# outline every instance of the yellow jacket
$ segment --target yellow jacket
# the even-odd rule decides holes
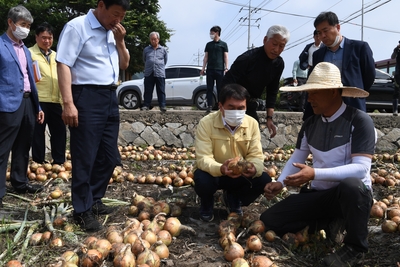
[[[41,52],[37,44],[29,48],[31,53],[32,61],[38,61],[41,75],[40,81],[36,83],[36,86],[38,91],[39,101],[41,102],[58,103],[62,103],[61,95],[58,84],[57,68],[57,64],[55,60],[56,56],[56,52],[54,50],[50,55],[50,65],[45,57]]]
[[[233,136],[229,130],[225,128],[222,119],[222,113],[217,111],[201,119],[197,127],[195,139],[196,159],[196,167],[211,174],[212,176],[217,177],[222,176],[220,169],[221,165],[228,159],[240,156],[246,160],[253,163],[257,171],[255,177],[261,176],[264,167],[263,164],[264,158],[262,150],[260,132],[257,121],[246,114],[242,123]]]

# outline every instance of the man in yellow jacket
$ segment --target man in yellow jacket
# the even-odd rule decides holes
[[[45,129],[47,124],[50,132],[51,155],[54,164],[61,164],[65,162],[66,132],[66,127],[61,117],[62,111],[62,100],[58,84],[57,69],[57,64],[55,60],[56,52],[50,49],[53,43],[53,27],[49,24],[45,22],[37,27],[36,32],[36,44],[29,48],[34,66],[36,85],[38,92],[40,105],[46,116],[43,124],[36,123],[35,126],[32,148],[32,159],[36,162],[41,163],[45,162]]]
[[[247,105],[246,104],[250,97],[249,93],[243,86],[236,84],[228,84],[222,88],[219,98],[219,111],[212,113],[200,120],[197,127],[195,139],[196,157],[196,168],[194,172],[195,190],[197,194],[201,199],[200,216],[201,221],[209,222],[213,220],[214,194],[218,189],[223,189],[223,200],[229,212],[235,212],[242,216],[241,206],[246,206],[252,203],[263,191],[263,187],[272,180],[264,170],[263,164],[264,158],[262,150],[260,133],[258,123],[255,119],[245,114]],[[231,168],[232,163],[238,156],[241,160],[240,168]]]

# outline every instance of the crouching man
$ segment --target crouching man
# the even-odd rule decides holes
[[[296,87],[282,87],[280,91],[307,91],[309,101],[315,114],[304,122],[298,136],[295,152],[285,166],[277,182],[267,184],[264,189],[266,198],[271,199],[279,193],[284,186],[296,186],[301,187],[300,193],[292,195],[263,212],[261,218],[267,229],[274,230],[279,236],[289,232],[294,233],[308,226],[311,233],[324,228],[327,233],[327,237],[334,241],[341,243],[339,236],[346,230],[346,234],[343,240],[343,246],[334,253],[327,255],[323,260],[323,266],[352,266],[362,259],[368,248],[367,236],[368,232],[367,226],[372,202],[372,195],[370,175],[371,160],[374,153],[376,138],[376,134],[372,119],[364,112],[343,103],[342,97],[367,97],[369,92],[355,87],[346,87],[342,85],[339,68],[330,63],[322,62],[317,64],[308,79],[306,84]],[[304,164],[310,152],[313,156],[313,167]]]
[[[198,125],[195,138],[196,158],[196,168],[194,172],[195,191],[201,199],[200,216],[201,220],[208,222],[213,220],[214,194],[218,189],[224,189],[223,198],[229,212],[235,212],[241,215],[242,211],[241,206],[246,206],[252,203],[263,191],[264,186],[272,180],[263,170],[263,162],[264,158],[261,145],[259,127],[256,120],[245,114],[248,101],[250,97],[249,93],[243,86],[236,84],[228,84],[221,89],[218,106],[220,110],[201,119]],[[234,158],[247,162],[238,171],[229,167]]]

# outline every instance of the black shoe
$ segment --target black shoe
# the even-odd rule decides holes
[[[226,207],[228,213],[234,212],[241,216],[243,215],[243,212],[241,208],[241,201],[236,197],[231,194],[228,193],[227,190],[223,190],[222,204]]]
[[[115,207],[111,207],[106,205],[101,202],[96,202],[92,207],[92,211],[95,215],[110,214],[115,211],[116,208]]]
[[[200,213],[200,220],[204,222],[209,222],[213,221],[214,217],[213,213],[209,214],[204,214]]]
[[[89,210],[85,212],[73,215],[75,221],[81,228],[81,229],[89,232],[93,232],[101,230],[103,227],[95,218],[95,216],[93,212]]]
[[[212,109],[212,107],[207,107],[206,111],[206,115],[207,114],[211,113]]]
[[[160,107],[160,111],[163,113],[165,113],[167,111],[166,107]]]
[[[200,220],[204,221],[205,222],[211,222],[214,218],[213,212],[214,204],[214,198],[212,195],[211,198],[202,197],[201,199],[200,212]]]
[[[140,108],[142,109],[140,110],[144,111],[148,111],[150,109],[146,106],[144,106]]]
[[[17,188],[14,188],[14,190],[18,193],[27,193],[25,192],[32,193],[37,193],[43,191],[44,187],[42,185],[38,184],[33,184],[27,183],[21,187]]]
[[[352,247],[348,245],[344,245],[344,246],[334,253],[331,254],[327,256],[323,259],[323,262],[324,266],[338,267],[347,266],[353,266],[357,264],[362,261],[364,257],[364,253],[356,251]]]

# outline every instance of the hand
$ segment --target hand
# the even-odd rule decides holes
[[[267,119],[266,121],[267,127],[269,131],[270,135],[270,138],[273,138],[276,134],[276,127],[273,122],[272,119]]]
[[[114,35],[114,37],[117,42],[122,41],[123,41],[126,34],[126,31],[124,27],[119,23],[118,23],[111,29]]]
[[[282,183],[278,182],[269,182],[271,183],[267,183],[264,188],[264,196],[269,200],[270,200],[275,197],[278,193],[280,193],[283,188],[283,187]]]
[[[242,173],[242,177],[243,176],[247,178],[251,178],[255,176],[253,175],[255,175],[257,171],[253,163],[249,162],[247,162],[247,165]]]
[[[222,175],[227,176],[233,178],[237,178],[241,176],[243,174],[233,174],[233,171],[228,169],[228,167],[229,163],[234,159],[229,159],[227,160],[221,165],[220,170],[222,174]]]
[[[200,75],[204,75],[204,71],[203,68],[200,72]]]
[[[304,164],[297,163],[293,163],[293,166],[297,167],[301,170],[300,171],[294,174],[287,176],[284,181],[283,181],[285,185],[290,186],[301,186],[306,183],[313,179],[314,179],[315,173],[314,169]]]
[[[78,112],[74,104],[70,104],[68,105],[64,105],[64,108],[62,114],[62,118],[65,124],[71,127],[77,127],[78,125]]]
[[[44,120],[44,117],[45,115],[43,111],[39,111],[39,113],[37,115],[37,121],[39,124],[43,124]]]

